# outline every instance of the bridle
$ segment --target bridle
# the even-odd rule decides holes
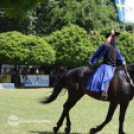
[[[126,73],[131,85],[133,86],[134,89],[134,84],[132,80],[128,71],[127,70],[127,66],[126,64],[125,69]]]

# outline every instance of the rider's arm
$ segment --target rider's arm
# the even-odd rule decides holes
[[[111,41],[112,38],[114,34],[114,30],[112,28],[110,36],[108,37],[105,43],[104,47],[107,47]]]
[[[120,66],[122,64],[124,66],[126,66],[126,62],[121,53],[119,47],[118,49],[118,62],[120,62]]]

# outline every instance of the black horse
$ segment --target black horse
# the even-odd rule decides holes
[[[90,91],[86,89],[86,85],[89,78],[92,74],[93,71],[91,70],[87,67],[79,67],[65,72],[59,80],[52,93],[45,101],[40,101],[43,103],[49,103],[55,100],[60,92],[61,92],[62,88],[65,86],[68,91],[68,98],[66,102],[63,107],[64,107],[63,112],[58,122],[57,123],[57,127],[53,127],[54,133],[57,133],[59,129],[62,125],[64,119],[66,116],[67,122],[67,127],[65,128],[65,132],[68,134],[70,133],[70,128],[71,124],[69,114],[70,109],[74,106],[79,99],[83,97],[84,94],[87,94],[92,97],[98,100],[101,100],[101,93],[97,93],[91,92]],[[108,97],[106,101],[109,101],[110,103],[108,113],[106,118],[104,122],[100,125],[95,128],[91,128],[90,130],[90,134],[94,134],[101,130],[112,118],[112,117],[117,106],[118,105],[120,105],[119,127],[119,134],[125,134],[123,130],[123,123],[125,118],[125,114],[129,103],[133,98],[134,91],[134,87],[130,84],[126,71],[124,67],[120,67],[115,70],[114,75],[109,85],[108,92]],[[134,64],[130,64],[128,65],[127,66],[127,71],[130,75],[132,81],[134,81]]]

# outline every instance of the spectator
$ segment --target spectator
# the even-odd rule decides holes
[[[12,75],[11,79],[11,83],[16,83],[17,79],[16,73],[16,69],[14,68],[11,73],[11,77]]]
[[[45,74],[43,68],[40,72],[40,76],[41,75]]]
[[[36,69],[34,74],[38,75],[39,73],[38,67],[37,69]]]
[[[27,79],[27,76],[28,72],[26,68],[25,67],[23,71],[22,69],[21,75],[22,73],[22,78],[25,79]]]
[[[31,68],[29,74],[34,74],[35,70],[34,68]]]
[[[64,69],[64,71],[67,71],[67,65]]]
[[[12,75],[13,69],[11,68],[9,72],[7,73],[11,75]]]
[[[22,74],[25,75],[29,74],[28,73],[27,69],[25,67],[23,71],[22,69]]]
[[[51,70],[50,75],[50,86],[54,86],[54,85],[56,81],[57,76],[56,75],[56,69],[55,68]]]
[[[58,67],[57,74],[57,78],[60,78],[62,74],[62,70],[59,68]]]
[[[7,74],[6,68],[5,70],[4,68],[3,74]]]

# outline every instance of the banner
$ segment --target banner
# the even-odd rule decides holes
[[[134,23],[134,0],[125,0],[125,22]]]
[[[29,75],[23,76],[25,75],[20,75],[20,82],[25,84],[25,87],[49,87],[49,75]]]
[[[0,75],[0,83],[11,83],[11,75]]]
[[[0,89],[14,89],[14,83],[0,83]]]
[[[119,21],[121,22],[125,22],[132,23],[134,22],[134,0],[115,0],[115,4],[118,12],[119,17]]]

